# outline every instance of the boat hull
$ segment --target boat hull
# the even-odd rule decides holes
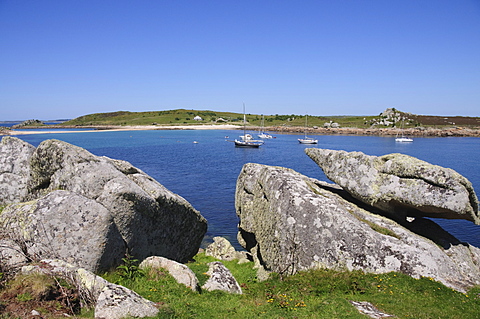
[[[236,147],[254,148],[259,148],[263,143],[264,142],[252,141],[243,141],[235,140],[234,143]]]
[[[274,138],[270,135],[265,133],[262,133],[258,135],[259,138],[264,139],[269,139]]]
[[[318,144],[318,140],[312,139],[298,139],[299,143],[304,144]]]

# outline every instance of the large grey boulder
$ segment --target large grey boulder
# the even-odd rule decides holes
[[[65,198],[69,203],[58,203],[60,196],[53,201],[55,209],[49,213],[52,219],[56,214],[65,215],[65,221],[71,213],[78,212],[88,204],[94,206],[93,201],[98,206],[90,211],[82,211],[83,215],[94,220],[85,220],[86,224],[97,222],[95,214],[106,215],[102,221],[110,220],[111,225],[103,229],[115,229],[120,235],[123,242],[123,255],[127,252],[137,259],[142,260],[149,256],[162,256],[180,262],[185,262],[191,259],[197,252],[207,228],[207,221],[185,199],[173,193],[139,169],[127,162],[94,155],[84,149],[59,140],[45,140],[37,147],[28,159],[29,177],[26,183],[26,192],[21,201],[45,201],[44,197],[58,190],[63,190],[77,196]],[[58,241],[55,245],[61,246],[69,239],[73,245],[72,235],[60,228],[52,226],[51,233],[48,237],[39,238],[26,231],[18,232],[26,239],[42,242],[51,237]],[[118,265],[121,261],[115,253],[116,259],[107,262],[86,261],[77,265],[93,271],[108,269],[113,263]],[[95,240],[102,242],[106,233],[111,235],[105,240],[116,253],[118,246],[116,237],[111,239],[112,231],[93,233],[89,236],[100,236]],[[14,210],[18,210],[19,206],[5,209],[12,212],[8,216],[8,224],[12,222]],[[17,221],[16,226],[22,226],[25,230],[37,227]],[[56,256],[56,257],[69,260],[71,254]],[[93,246],[92,249],[104,250],[105,246]],[[106,261],[111,254],[107,254],[99,260]],[[2,213],[0,223],[7,223]],[[34,207],[23,210],[35,211]],[[90,268],[95,263],[97,268]],[[80,248],[82,240],[78,239]],[[47,201],[53,200],[48,197]]]
[[[392,220],[365,210],[350,201],[344,200],[350,196],[336,186],[323,183],[300,174],[290,169],[249,163],[244,165],[237,181],[235,205],[239,220],[239,241],[243,247],[252,253],[256,265],[260,270],[288,275],[304,270],[315,268],[325,268],[341,270],[361,270],[372,273],[401,272],[416,278],[424,276],[433,278],[452,288],[462,291],[467,287],[480,284],[480,249],[458,241],[431,221],[418,217],[412,223],[405,222],[403,226]]]
[[[126,247],[109,211],[103,206],[95,201],[68,191],[57,190],[49,193],[45,196],[37,200],[7,206],[1,215],[0,226],[10,239],[18,244],[22,251],[25,261],[47,258],[60,258],[81,267],[92,270],[107,270],[116,266],[124,255]],[[8,247],[12,248],[16,246],[13,242],[10,246],[4,246],[4,251],[8,251]]]
[[[30,174],[29,160],[35,150],[34,146],[23,141],[17,138],[6,136],[1,139],[0,146],[0,206],[21,201],[27,194],[26,184]]]
[[[305,149],[308,156],[318,164],[328,178],[340,186],[356,198],[367,204],[378,208],[388,213],[393,218],[400,218],[421,216],[437,218],[465,219],[480,225],[480,219],[478,209],[478,200],[471,183],[464,177],[453,170],[434,165],[404,154],[390,154],[378,157],[365,155],[361,152],[350,152],[313,148]]]

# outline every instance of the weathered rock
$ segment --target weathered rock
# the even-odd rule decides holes
[[[402,154],[391,154],[378,157],[366,155],[360,152],[348,152],[313,148],[305,149],[308,156],[314,160],[322,169],[327,177],[339,185],[357,199],[389,213],[391,217],[397,219],[409,216],[421,216],[437,218],[465,219],[480,225],[480,219],[478,209],[478,200],[471,183],[464,177],[453,170],[430,164],[413,157]]]
[[[96,156],[82,148],[57,140],[46,140],[41,143],[29,157],[29,178],[26,183],[27,187],[19,187],[18,193],[24,194],[22,201],[41,200],[50,193],[59,190],[65,190],[78,196],[68,197],[69,203],[54,203],[56,208],[64,210],[49,212],[53,219],[56,212],[68,219],[68,214],[77,207],[87,207],[94,203],[85,204],[88,200],[95,201],[97,205],[102,207],[99,211],[106,210],[111,216],[109,228],[118,230],[124,243],[123,254],[127,251],[136,258],[142,260],[149,256],[162,256],[181,262],[189,261],[197,252],[207,228],[207,221],[185,199],[173,193],[140,170],[134,167],[128,162]],[[59,242],[53,244],[59,247],[71,236],[61,229],[53,227],[48,235]],[[96,271],[110,267],[112,263],[122,262],[118,257],[106,264],[99,261],[96,268],[90,268],[93,262],[86,261],[77,265]],[[81,212],[84,216],[94,218],[83,222],[88,224],[95,222],[96,210]],[[28,240],[32,239],[46,242],[48,238],[39,239],[25,231],[19,233]],[[25,212],[35,209],[27,203],[27,207],[21,209]],[[102,232],[96,240],[102,242],[106,233]],[[71,260],[71,253],[58,258]],[[104,250],[104,246],[92,246],[92,249]],[[115,238],[106,238],[107,243],[116,242]],[[6,210],[15,210],[20,209],[20,205]],[[7,223],[1,214],[0,223]],[[28,225],[16,223],[28,229]],[[91,233],[92,237],[98,233]]]
[[[214,242],[207,246],[204,253],[208,256],[211,256],[217,259],[229,261],[237,259],[239,264],[248,262],[252,261],[251,254],[245,251],[236,251],[235,249],[227,239],[223,237],[213,237]]]
[[[381,311],[377,308],[371,303],[366,301],[350,301],[352,300],[348,301],[360,312],[365,315],[371,318],[377,319],[386,318],[391,318],[396,316],[394,316]]]
[[[202,287],[204,289],[208,291],[219,290],[237,294],[242,294],[242,290],[240,286],[229,270],[220,262],[217,261],[208,263],[209,269],[207,273],[210,277]]]
[[[344,199],[350,196],[339,188],[309,178],[289,169],[255,164],[245,164],[237,180],[236,199],[236,210],[239,217],[239,241],[253,256],[257,265],[261,269],[287,275],[302,270],[317,268],[325,268],[343,270],[361,270],[372,273],[401,272],[416,278],[424,276],[433,278],[452,288],[462,291],[467,287],[480,284],[480,249],[458,241],[431,221],[418,217],[411,223],[406,222],[402,225],[390,219],[371,213]],[[411,230],[428,232],[429,240]]]
[[[171,276],[175,278],[177,282],[185,285],[190,288],[194,291],[200,291],[199,282],[194,272],[189,268],[185,265],[163,257],[155,256],[150,256],[141,262],[139,266],[142,269],[164,269],[168,271]]]
[[[60,258],[81,267],[96,271],[110,269],[118,265],[125,252],[126,246],[114,222],[111,214],[105,207],[93,200],[70,192],[56,190],[37,200],[7,206],[2,213],[0,219],[0,226],[12,243],[6,247],[16,248],[24,253],[25,261],[49,258]]]
[[[29,119],[31,120],[26,120],[21,123],[17,124],[12,126],[13,129],[16,129],[21,128],[27,126],[36,126],[43,125],[45,124],[41,121],[37,119]]]
[[[235,249],[228,240],[222,237],[213,237],[213,243],[207,246],[205,253],[207,256],[211,256],[217,259],[229,261],[233,260],[238,258],[237,253]]]
[[[40,261],[39,265],[24,266],[21,271],[24,273],[40,272],[48,275],[61,276],[78,288],[84,300],[88,300],[94,303],[95,309],[95,318],[102,319],[117,319],[133,317],[136,318],[151,317],[156,315],[159,312],[154,303],[142,297],[133,291],[121,286],[111,283],[87,270],[75,266],[60,260],[52,260],[49,259]]]
[[[159,312],[154,303],[142,297],[136,293],[122,286],[113,284],[108,284],[101,292],[97,300],[95,308],[95,318],[102,319],[113,319],[134,318],[153,317]]]
[[[35,147],[17,138],[5,136],[1,139],[0,146],[0,205],[4,205],[19,202],[27,195],[27,190],[26,186],[30,173],[29,160],[35,150]]]

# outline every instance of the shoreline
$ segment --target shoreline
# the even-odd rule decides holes
[[[18,131],[14,129],[0,132],[0,135],[8,135],[13,136],[17,135],[40,134],[65,133],[104,132],[127,131],[159,130],[235,130],[242,129],[238,126],[234,125],[204,125],[162,126],[156,125],[134,126],[115,126],[93,126],[89,127],[71,126],[65,126],[33,127],[25,127],[21,129],[25,131]],[[78,129],[76,130],[62,131],[61,129]]]
[[[407,136],[416,137],[480,137],[480,129],[473,129],[461,127],[437,128],[409,128],[405,129],[393,128],[346,128],[307,128],[306,133],[310,135],[349,135],[372,136],[395,136],[403,134]],[[132,126],[93,126],[89,127],[77,126],[63,126],[25,127],[23,131],[9,130],[0,131],[0,135],[8,135],[13,136],[17,135],[38,134],[100,132],[130,131],[151,130],[242,130],[243,126],[227,124],[221,125],[168,125],[164,126],[158,125]],[[303,127],[274,126],[276,127],[265,127],[264,131],[274,132],[282,134],[301,134],[306,131]],[[247,131],[256,131],[261,128],[255,126],[247,127]],[[63,131],[60,129],[79,129],[75,130]]]

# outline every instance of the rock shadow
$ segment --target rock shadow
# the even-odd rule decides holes
[[[318,181],[314,183],[319,187],[334,194],[368,212],[388,218],[416,234],[431,240],[446,250],[450,248],[453,245],[458,245],[469,246],[469,244],[459,240],[436,223],[428,218],[422,217],[417,217],[407,218],[404,216],[412,215],[411,212],[405,211],[403,212],[399,211],[399,216],[395,216],[379,209],[371,206],[355,198],[336,184],[330,184]],[[416,215],[416,211],[413,215]]]

